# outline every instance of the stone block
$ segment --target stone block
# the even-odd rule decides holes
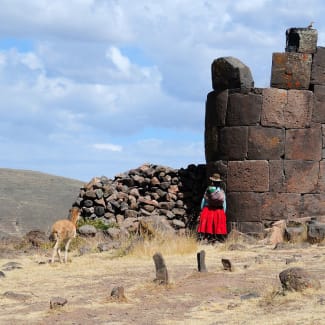
[[[298,129],[290,129],[286,131],[285,157],[286,159],[293,160],[311,160],[320,161],[322,154],[322,137],[321,128],[320,124],[314,124],[312,128]]]
[[[319,162],[298,160],[284,160],[284,170],[286,186],[288,193],[314,193],[317,189],[319,168]]]
[[[270,160],[269,163],[270,178],[269,182],[270,192],[285,192],[286,188],[284,170],[284,165],[283,160]]]
[[[205,142],[205,154],[206,162],[209,162],[214,161],[219,159],[219,131],[218,127],[215,126],[205,127],[205,134],[204,132]]]
[[[325,85],[315,85],[314,88],[314,105],[312,115],[312,121],[314,122],[325,123]]]
[[[206,129],[211,127],[220,126],[224,126],[225,124],[227,110],[228,96],[228,90],[223,91],[219,92],[214,91],[210,92],[207,96],[206,104],[205,123],[205,127]]]
[[[279,88],[284,89],[309,89],[311,74],[312,58],[312,54],[289,52],[283,53],[273,53],[272,60],[271,87]]]
[[[265,88],[262,92],[262,105],[261,124],[264,126],[271,126],[280,128],[284,127],[284,111],[287,105],[287,91],[282,89],[272,88]]]
[[[311,84],[318,85],[325,85],[325,47],[317,47],[316,53],[313,55],[313,59],[311,73]]]
[[[250,89],[254,87],[254,83],[250,69],[246,65],[236,58],[232,57],[222,57],[213,61],[211,66],[212,82],[212,88],[217,91],[222,91],[228,89],[237,89],[246,92],[250,91]]]
[[[308,53],[312,54],[316,52],[317,44],[318,33],[316,29],[310,28],[291,28],[286,30],[286,52],[291,52]]]
[[[301,195],[294,193],[281,193],[269,192],[263,194],[263,196],[261,208],[263,212],[263,220],[276,220],[296,218],[300,217],[302,213],[302,208]]]
[[[319,163],[319,169],[318,186],[318,190],[321,192],[325,192],[325,160],[321,160]],[[324,211],[324,216],[325,214],[325,209]]]
[[[262,104],[262,94],[247,93],[249,94],[233,93],[229,94],[227,115],[226,119],[227,123],[227,126],[234,126],[255,125],[259,123],[261,114]]]
[[[306,217],[314,217],[321,216],[325,215],[325,193],[319,193],[317,194],[305,194],[303,197],[303,216]]]
[[[269,128],[258,126],[250,126],[248,129],[248,159],[253,160],[263,159],[270,160],[275,160],[280,159],[284,154],[284,144],[285,134],[284,129],[273,128]]]
[[[260,221],[263,214],[261,208],[262,194],[253,192],[227,192],[227,221],[231,222],[246,221],[250,222],[255,221]]]
[[[287,104],[285,107],[284,114],[285,128],[300,128],[309,127],[311,120],[314,103],[313,92],[305,90],[288,90],[288,97]]]
[[[238,226],[238,231],[248,234],[260,234],[263,232],[264,228],[263,223],[261,222],[239,222],[237,226]]]
[[[227,186],[228,191],[249,192],[253,191],[256,192],[262,192],[269,191],[269,163],[265,160],[247,160],[245,161],[229,161],[228,165],[228,169]]]
[[[247,156],[248,131],[247,127],[225,127],[220,130],[219,137],[219,147],[220,151],[219,160],[244,160]]]

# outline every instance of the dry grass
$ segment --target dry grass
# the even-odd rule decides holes
[[[180,256],[188,254],[195,253],[198,248],[198,244],[194,236],[183,236],[169,235],[165,237],[161,236],[157,236],[150,240],[140,241],[135,244],[133,248],[130,252],[130,255],[134,257],[141,257],[145,256],[148,257],[152,257],[155,253],[159,252],[163,255],[180,255]]]

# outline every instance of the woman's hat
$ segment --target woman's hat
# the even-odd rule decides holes
[[[221,174],[215,173],[210,177],[209,178],[210,180],[216,182],[222,182],[222,178],[221,180],[220,175]]]

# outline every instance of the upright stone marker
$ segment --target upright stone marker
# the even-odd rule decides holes
[[[198,270],[200,272],[207,272],[205,261],[205,252],[206,251],[202,250],[198,253],[197,254]]]
[[[162,253],[156,253],[155,255],[154,253],[153,259],[155,264],[156,272],[156,278],[154,281],[159,283],[160,284],[168,284],[168,273],[166,265],[162,255],[160,254]]]

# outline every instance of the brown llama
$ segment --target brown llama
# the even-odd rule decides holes
[[[54,263],[56,253],[59,257],[60,263],[62,263],[62,259],[61,254],[60,247],[62,243],[65,243],[65,251],[64,262],[67,263],[69,246],[72,239],[76,237],[76,225],[78,220],[80,216],[80,209],[77,207],[72,207],[69,212],[70,214],[70,220],[66,219],[57,221],[53,224],[50,236],[50,240],[56,241],[53,251],[52,256],[51,263]]]

